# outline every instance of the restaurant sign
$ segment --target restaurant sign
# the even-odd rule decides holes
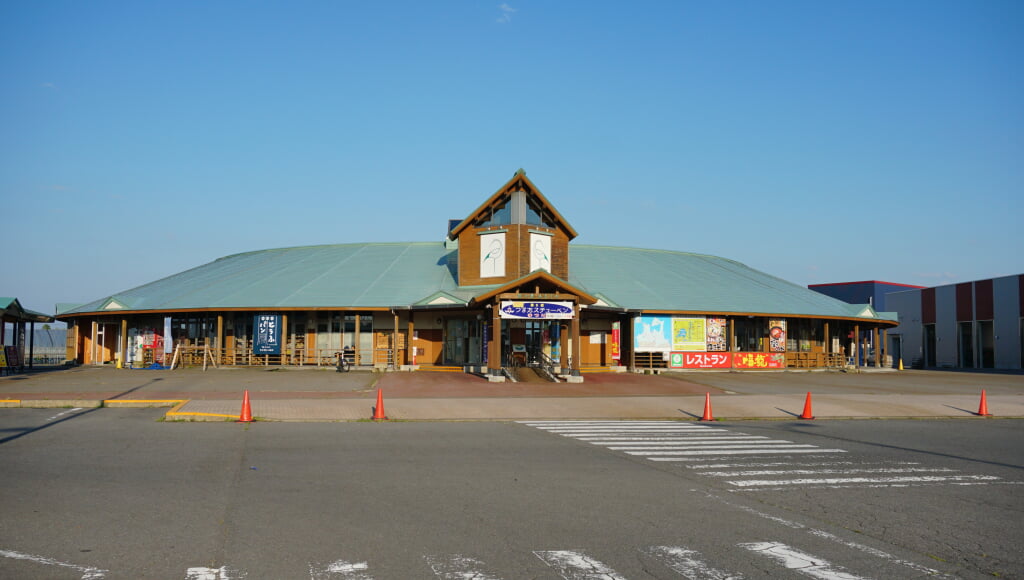
[[[500,310],[500,317],[504,319],[572,319],[574,312],[573,303],[568,301],[526,301],[502,300]]]

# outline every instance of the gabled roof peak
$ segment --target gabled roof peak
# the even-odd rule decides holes
[[[563,230],[570,240],[579,235],[539,190],[533,182],[527,177],[524,169],[520,168],[515,173],[513,177],[509,180],[466,218],[450,229],[449,238],[456,239],[461,232],[475,223],[482,217],[500,207],[504,205],[515,192],[524,192],[534,205],[541,207],[557,228]]]

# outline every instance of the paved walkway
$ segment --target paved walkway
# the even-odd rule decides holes
[[[335,372],[324,369],[243,369],[151,371],[89,367],[0,377],[0,407],[86,407],[163,406],[170,420],[225,421],[239,418],[243,393],[249,391],[252,415],[259,421],[347,421],[371,419],[378,391],[383,395],[385,415],[392,420],[623,419],[668,419],[695,420],[701,417],[709,396],[714,419],[796,419],[803,410],[808,392],[812,393],[812,412],[817,419],[836,418],[977,417],[983,388],[989,413],[997,417],[1024,418],[1024,374],[936,371],[716,373],[610,374],[587,375],[583,384],[489,383],[481,378],[459,373],[419,372],[409,373]]]

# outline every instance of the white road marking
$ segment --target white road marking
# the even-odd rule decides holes
[[[701,472],[702,475],[714,477],[742,477],[776,475],[806,475],[829,474],[842,474],[846,475],[862,473],[952,473],[958,471],[950,468],[865,468],[825,469],[805,469],[771,470],[727,471],[709,471]]]
[[[827,458],[832,457],[827,453],[846,453],[846,450],[828,450],[813,449],[809,450],[782,450],[775,453],[780,458],[795,461],[809,459]],[[652,461],[696,462],[705,462],[710,459],[717,460],[726,459],[725,455],[743,455],[743,453],[723,453],[719,454],[712,454],[706,457],[680,457],[664,458],[656,457],[648,458]],[[825,454],[820,455],[815,454],[823,451]],[[737,459],[730,456],[729,459]],[[687,465],[685,467],[689,468],[691,466]],[[797,453],[801,454],[798,458]],[[722,457],[715,456],[720,454]]]
[[[549,566],[557,570],[558,574],[566,580],[626,580],[605,564],[588,556],[580,551],[533,551],[534,554]]]
[[[661,456],[682,455],[692,455],[699,454],[706,455],[723,454],[732,452],[741,453],[770,452],[768,453],[790,452],[796,450],[807,450],[818,453],[820,449],[813,445],[807,444],[797,444],[783,443],[784,444],[761,445],[719,445],[697,446],[682,446],[675,450],[653,450],[641,452],[635,451],[627,451],[628,454],[635,455]]]
[[[729,506],[774,522],[788,528],[805,530],[812,535],[829,540],[849,548],[856,549],[894,564],[901,565],[936,578],[951,578],[936,570],[908,561],[898,558],[881,550],[855,542],[845,540],[831,533],[808,527],[802,524],[762,512],[751,507],[734,503],[711,493],[704,493],[707,497]]]
[[[702,560],[699,552],[675,546],[652,546],[641,551],[658,559],[670,569],[688,579],[693,580],[740,580],[743,576],[736,574],[732,574],[716,569]]]
[[[311,580],[372,580],[373,576],[365,572],[369,569],[367,562],[352,563],[344,560],[339,560],[326,565],[318,564],[310,566],[310,576]]]
[[[424,556],[436,577],[446,580],[499,580],[500,577],[490,575],[480,571],[484,563],[476,559],[460,555],[436,556]]]
[[[9,550],[0,550],[0,557],[29,561],[44,565],[66,568],[82,573],[81,580],[99,580],[105,577],[107,570],[91,567],[76,565],[59,561],[55,559],[42,556],[31,555]]]
[[[680,452],[680,455],[699,456],[753,455],[776,454],[805,454],[828,453],[846,453],[846,451],[841,449],[822,449],[818,448],[806,449],[797,449],[785,447],[768,449],[732,450],[703,450],[684,452]],[[653,461],[695,461],[696,459],[679,458],[671,457],[648,457]]]
[[[199,567],[191,567],[186,570],[186,580],[227,580],[245,578],[246,573],[232,570],[225,566],[219,568]]]
[[[47,421],[52,421],[66,415],[82,410],[82,408],[74,408],[67,410],[47,419]]]
[[[903,476],[874,478],[860,477],[812,479],[807,478],[784,480],[748,480],[728,481],[727,483],[739,487],[759,487],[805,485],[831,485],[856,484],[887,484],[920,483],[952,482],[959,481],[990,481],[1001,479],[995,476],[975,475],[955,475],[953,476]]]
[[[744,462],[742,463],[710,463],[690,465],[685,466],[690,469],[718,469],[752,467],[779,467],[792,466],[793,462],[765,462],[761,463],[753,462]],[[920,465],[919,462],[874,463],[861,463],[850,461],[840,461],[836,462],[804,463],[800,464],[807,467],[822,466],[828,467],[840,465]]]
[[[802,447],[817,447],[809,444],[796,444],[791,441],[779,440],[747,441],[717,440],[713,441],[678,442],[674,443],[655,442],[651,444],[641,443],[620,444],[606,445],[611,450],[649,450],[654,451],[670,449],[721,448],[725,449],[748,448],[772,448],[783,445],[790,447],[798,445]]]
[[[825,560],[800,551],[778,542],[760,542],[756,543],[741,543],[739,546],[754,552],[763,554],[777,561],[787,568],[814,578],[822,580],[865,580],[861,577],[851,574],[835,567]]]
[[[595,444],[603,444],[619,442],[639,441],[650,442],[664,442],[668,443],[689,441],[712,440],[763,440],[769,438],[765,436],[735,435],[730,434],[723,434],[706,437],[702,436],[681,435],[663,436],[634,436],[600,437],[583,437],[569,436],[584,441],[591,442]],[[703,432],[698,435],[704,435],[707,433]]]

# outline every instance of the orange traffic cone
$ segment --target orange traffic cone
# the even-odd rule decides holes
[[[372,418],[374,420],[388,420],[384,413],[383,397],[382,393],[382,389],[378,389],[376,405],[374,408],[374,412]]]
[[[698,420],[703,421],[713,421],[712,411],[710,399],[710,393],[707,393],[704,407],[703,416]]]
[[[249,394],[247,389],[244,394],[241,412],[240,416],[237,422],[243,422],[247,423],[253,421],[251,410]]]
[[[811,394],[812,393],[808,392],[806,398],[804,408],[802,414],[797,418],[804,420],[810,420],[814,419],[812,411],[812,399]]]
[[[987,402],[986,395],[984,388],[981,393],[981,397],[979,409],[977,415],[985,417],[989,417],[993,416],[989,413],[987,406]]]

